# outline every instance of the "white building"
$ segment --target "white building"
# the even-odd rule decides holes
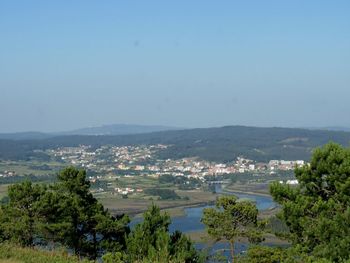
[[[287,180],[286,184],[291,185],[297,185],[298,184],[298,180]]]

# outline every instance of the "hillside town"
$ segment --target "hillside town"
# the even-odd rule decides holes
[[[242,157],[238,157],[235,161],[227,163],[217,163],[199,159],[195,157],[191,158],[184,158],[176,160],[170,159],[160,159],[157,155],[158,152],[171,146],[167,145],[159,144],[155,145],[124,146],[120,147],[108,145],[95,149],[89,146],[83,145],[76,147],[65,147],[50,150],[46,152],[53,157],[65,163],[93,171],[99,174],[106,174],[111,173],[117,175],[132,176],[143,175],[157,178],[163,175],[182,176],[190,178],[196,178],[204,181],[206,177],[230,174],[234,174],[253,173],[259,175],[267,175],[272,176],[279,171],[290,171],[297,167],[303,166],[307,163],[302,160],[271,160],[266,163],[258,162]]]

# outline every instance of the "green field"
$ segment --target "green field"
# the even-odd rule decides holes
[[[46,163],[35,161],[1,161],[0,164],[0,173],[2,170],[2,172],[7,170],[11,171],[15,171],[17,176],[18,175],[20,176],[32,174],[39,176],[42,175],[52,174],[52,175],[56,174],[59,170],[65,167],[65,165],[61,163],[55,162],[44,162]],[[34,167],[39,167],[43,165],[43,164],[47,165],[52,170],[43,170],[37,169]]]
[[[172,216],[177,215],[182,215],[184,207],[199,205],[212,202],[216,200],[217,195],[201,190],[178,190],[177,187],[172,184],[164,183],[159,183],[159,179],[145,176],[125,177],[121,177],[118,179],[108,179],[110,176],[105,176],[103,181],[107,183],[107,191],[99,192],[95,192],[94,194],[102,203],[107,208],[116,213],[138,214],[144,211],[153,203],[157,204],[162,209],[166,209]],[[181,199],[171,200],[161,200],[159,196],[154,196],[143,193],[146,189],[151,189],[154,188],[159,188],[163,189],[174,190],[175,192]],[[128,194],[128,198],[124,198],[119,194],[113,192],[116,187],[124,188],[129,187],[135,189],[142,189],[143,192]]]

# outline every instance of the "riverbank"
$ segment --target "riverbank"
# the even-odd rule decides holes
[[[256,192],[252,191],[246,191],[235,189],[231,190],[231,189],[229,190],[223,189],[221,194],[227,194],[234,195],[236,193],[242,194],[253,195],[265,197],[271,197],[271,195],[267,193]]]
[[[193,232],[189,232],[184,234],[189,237],[192,241],[196,243],[209,244],[214,244],[215,240],[210,237],[206,231],[195,231]],[[280,238],[272,234],[268,233],[264,235],[265,240],[261,243],[262,245],[275,246],[286,246],[291,244],[288,241],[280,239]],[[247,238],[245,238],[239,237],[241,238],[237,238],[237,242],[244,243],[249,243]],[[226,243],[226,241],[221,241],[218,243]]]
[[[186,216],[185,210],[189,208],[203,207],[211,205],[214,205],[217,198],[222,195],[236,195],[241,198],[256,199],[272,199],[268,192],[256,191],[246,191],[242,190],[242,185],[229,185],[231,186],[221,188],[215,193],[207,192],[200,190],[190,190],[192,191],[177,190],[176,193],[183,199],[179,200],[162,200],[142,199],[130,198],[126,199],[116,198],[103,198],[99,199],[105,207],[115,214],[120,214],[125,213],[132,217],[140,217],[147,209],[152,204],[159,206],[162,211],[166,211],[171,217],[179,217]],[[276,214],[276,207],[272,206],[260,208],[262,214],[266,217],[270,215]],[[258,186],[248,187],[251,189],[261,188],[259,184]],[[247,185],[243,185],[246,189]]]
[[[235,192],[244,194],[257,195],[267,197],[271,197],[269,190],[269,184],[267,183],[263,183],[259,184],[233,184],[226,186],[221,189],[222,193],[234,194]]]
[[[160,208],[162,212],[166,212],[168,213],[170,217],[181,217],[186,216],[186,212],[185,211],[186,209],[202,207],[214,205],[215,203],[215,201],[211,201],[207,202],[197,203],[192,203],[187,205],[181,206],[176,206],[172,207],[172,206]],[[145,209],[136,214],[130,214],[130,213],[128,214],[137,218],[140,217],[142,217],[143,213],[148,209]]]
[[[110,198],[100,198],[101,203],[113,213],[116,214],[120,214],[124,213],[129,215],[133,217],[141,214],[146,211],[149,206],[153,204],[159,206],[162,211],[167,211],[171,217],[179,217],[185,215],[184,209],[193,207],[197,207],[210,205],[214,204],[219,194],[215,194],[210,192],[205,192],[201,190],[190,190],[192,191],[177,190],[176,193],[183,199],[179,200],[163,200],[141,199],[131,198],[125,199],[112,197]]]

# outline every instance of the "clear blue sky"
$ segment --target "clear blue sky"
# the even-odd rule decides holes
[[[350,126],[350,1],[295,0],[217,1],[193,0],[159,1],[145,0],[107,1],[69,0],[49,1],[1,0],[0,8],[0,132],[36,130],[43,131],[57,131],[96,125],[116,123],[155,124],[188,127],[202,127],[228,125],[281,126],[295,127],[302,126]]]

